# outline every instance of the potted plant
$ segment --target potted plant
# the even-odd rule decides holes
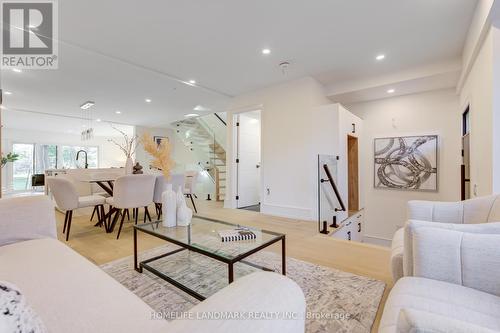
[[[19,155],[11,152],[4,156],[2,153],[1,162],[1,167],[3,168],[7,163],[12,162],[13,162],[19,159]]]

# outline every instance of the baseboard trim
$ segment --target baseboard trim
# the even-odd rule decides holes
[[[363,238],[363,241],[366,243],[373,244],[386,247],[390,247],[391,245],[392,240],[386,238],[368,235],[365,234]]]
[[[288,218],[309,221],[313,221],[311,210],[307,208],[302,207],[271,205],[263,203],[261,205],[261,213],[275,216]]]

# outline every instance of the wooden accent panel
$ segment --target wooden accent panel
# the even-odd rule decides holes
[[[359,168],[358,145],[358,138],[348,135],[348,140],[347,144],[348,152],[347,156],[348,162],[348,211],[359,211]]]

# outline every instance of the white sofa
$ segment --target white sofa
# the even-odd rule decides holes
[[[500,332],[500,222],[499,209],[500,201],[496,195],[467,201],[462,203],[438,203],[415,201],[409,203],[409,213],[411,217],[428,220],[429,221],[409,220],[393,241],[393,254],[392,261],[395,284],[388,297],[379,327],[379,333],[406,332],[451,332],[455,333],[466,332]]]
[[[485,223],[495,221],[500,221],[500,195],[493,195],[457,202],[412,201],[408,201],[408,220],[420,220],[440,223],[463,224],[472,224]],[[411,275],[411,273],[405,273],[405,269],[411,269],[411,266],[405,266],[403,259],[405,236],[404,227],[395,232],[392,242],[391,255],[391,269],[394,283],[403,276]]]
[[[96,266],[56,239],[54,211],[52,203],[45,197],[27,198],[0,199],[0,279],[17,285],[34,311],[40,316],[48,331],[53,333],[60,332],[223,332],[304,332],[305,320],[305,300],[301,289],[291,280],[277,273],[260,272],[249,275],[238,280],[190,310],[194,318],[201,318],[200,313],[223,311],[247,313],[254,312],[264,312],[295,313],[298,318],[285,320],[280,319],[266,320],[247,319],[241,320],[211,320],[191,319],[168,321],[161,319],[153,319],[153,310],[144,302]]]

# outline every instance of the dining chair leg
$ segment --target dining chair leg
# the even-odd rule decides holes
[[[94,216],[96,213],[96,211],[99,217],[99,212],[97,210],[97,206],[94,206],[94,209],[92,213],[90,221],[93,221]]]
[[[161,203],[157,203],[155,204],[157,208],[157,219],[159,220],[162,214],[162,205]]]
[[[139,216],[138,212],[139,208],[134,208],[133,211],[133,215],[135,219],[135,225],[137,225],[138,221],[138,214]]]
[[[69,239],[70,231],[72,219],[72,215],[73,211],[71,209],[69,212],[67,225],[66,240],[67,242]]]
[[[136,208],[134,208],[133,211],[133,218],[136,218]]]
[[[94,208],[94,210],[95,210],[97,214],[97,218],[100,224],[101,227],[102,225],[101,220],[101,216],[99,207],[97,204]]]
[[[130,218],[129,209],[126,209],[125,212],[129,221],[130,221]]]
[[[100,217],[100,221],[102,226],[104,226],[106,232],[108,232],[108,227],[105,210],[104,205],[99,205]]]
[[[110,214],[110,219],[111,221],[111,216],[113,217],[109,228],[110,232],[113,232],[117,222],[118,222],[118,219],[121,212],[121,210],[116,208],[113,208],[111,212],[110,210],[109,216]]]
[[[147,206],[145,206],[144,209],[144,223],[146,223],[147,219],[151,222],[151,218],[149,214],[149,212]]]
[[[69,213],[69,211],[66,211],[65,213],[65,217],[63,229],[62,233],[64,234],[66,230]]]
[[[117,215],[121,214],[122,216],[116,239],[118,240],[121,232],[125,217],[126,214],[124,210],[119,210],[117,214]]]
[[[192,194],[188,194],[189,197],[192,203],[193,207],[195,211],[195,213],[197,213],[197,209],[194,201],[193,196]]]

